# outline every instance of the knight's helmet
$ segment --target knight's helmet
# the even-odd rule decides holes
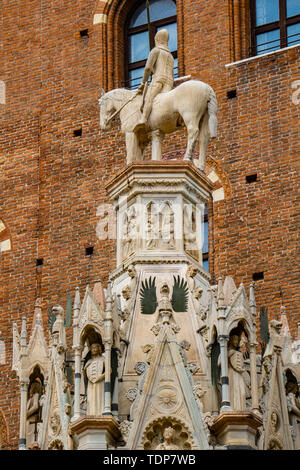
[[[169,33],[167,29],[160,29],[156,34],[154,39],[155,41],[155,46],[162,46],[166,48],[168,48]]]

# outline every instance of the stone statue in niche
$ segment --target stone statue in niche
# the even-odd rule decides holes
[[[149,249],[155,249],[158,247],[159,233],[159,215],[157,209],[157,207],[155,203],[151,202],[147,207],[147,225],[146,248]]]
[[[199,260],[199,249],[197,243],[197,236],[196,219],[195,208],[189,204],[184,205],[184,250],[191,255],[194,259]]]
[[[91,359],[87,361],[87,362],[84,368],[84,371],[88,380],[87,393],[87,415],[101,416],[104,408],[104,383],[105,375],[104,371],[105,363],[104,359],[102,346],[98,343],[92,344],[90,349],[91,353]]]
[[[236,411],[241,411],[246,410],[246,389],[244,380],[243,375],[245,371],[243,353],[239,350],[240,336],[233,330],[230,335],[228,346],[228,370],[229,380],[230,402],[232,409]]]
[[[164,249],[168,248],[171,249],[175,247],[174,230],[174,213],[169,203],[166,203],[161,210],[159,216],[159,237],[160,241],[159,243],[159,247]]]
[[[175,242],[174,229],[175,225],[174,220],[174,213],[172,207],[167,201],[160,210],[156,203],[151,202],[147,207],[147,226],[146,247],[149,249],[171,249],[175,248]]]
[[[176,436],[175,430],[171,427],[166,427],[163,433],[163,437],[164,441],[157,446],[155,450],[179,450],[180,448],[175,443],[175,434]]]
[[[123,230],[121,244],[122,242],[122,251],[123,259],[128,258],[131,254],[135,252],[138,227],[137,226],[136,211],[135,206],[131,206],[123,215]]]
[[[41,383],[36,381],[31,383],[29,391],[29,398],[27,402],[27,410],[26,414],[27,424],[26,440],[28,445],[37,440],[38,428],[38,424],[40,420],[39,406],[39,402],[41,387]]]
[[[122,289],[122,297],[124,298],[125,302],[125,306],[122,310],[121,314],[120,315],[121,319],[120,332],[120,337],[123,341],[127,341],[127,336],[129,325],[131,312],[130,308],[131,306],[131,302],[132,294],[129,284]]]
[[[165,28],[155,34],[155,48],[151,51],[147,61],[141,86],[138,90],[115,89],[105,94],[102,89],[102,96],[99,101],[100,111],[100,129],[105,130],[110,129],[113,117],[120,113],[121,129],[125,134],[127,157],[127,163],[137,160],[143,160],[144,150],[148,142],[152,139],[152,160],[161,160],[161,144],[165,134],[174,132],[186,125],[188,140],[184,159],[192,162],[194,150],[199,138],[200,141],[199,167],[204,170],[205,160],[209,137],[217,137],[217,100],[213,89],[208,85],[200,81],[192,80],[182,83],[173,90],[173,58],[168,47],[169,33]],[[152,74],[151,83],[147,90],[147,79]]]

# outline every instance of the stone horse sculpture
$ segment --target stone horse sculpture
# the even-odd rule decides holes
[[[208,85],[200,81],[192,80],[183,83],[174,89],[157,95],[153,102],[152,110],[145,129],[133,132],[141,117],[142,96],[135,91],[124,89],[116,89],[106,93],[102,92],[102,96],[99,100],[100,112],[100,129],[105,130],[111,129],[112,118],[119,113],[121,122],[121,129],[126,139],[127,163],[137,160],[143,160],[143,152],[150,139],[152,140],[152,160],[161,160],[161,144],[165,134],[171,133],[185,126],[187,127],[188,139],[187,148],[185,153],[184,160],[193,161],[193,154],[198,138],[200,139],[199,168],[203,170],[205,165],[205,159],[209,137],[216,137],[217,131],[217,100],[213,89]]]

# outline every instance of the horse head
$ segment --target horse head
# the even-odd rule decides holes
[[[100,128],[103,130],[108,130],[110,129],[112,124],[110,119],[115,109],[114,106],[112,99],[111,101],[110,93],[105,93],[102,87],[101,90],[101,96],[98,102],[99,102],[100,112]]]

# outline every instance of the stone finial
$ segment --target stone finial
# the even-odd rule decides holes
[[[41,326],[42,324],[42,298],[37,298],[35,303],[33,321],[32,328],[33,330],[36,324],[37,324]]]
[[[231,301],[233,296],[237,289],[234,281],[232,277],[230,276],[226,276],[225,278],[223,287],[224,301],[226,305],[229,305]]]
[[[255,292],[255,288],[254,283],[252,283],[250,284],[249,299],[249,303],[252,315],[255,316],[256,316],[256,307]]]
[[[218,287],[217,294],[218,306],[220,307],[224,307],[225,305],[224,301],[224,297],[223,284],[221,275],[218,279]]]
[[[22,324],[20,338],[20,354],[21,356],[26,355],[27,339],[27,335],[26,318],[24,317],[22,317]]]

